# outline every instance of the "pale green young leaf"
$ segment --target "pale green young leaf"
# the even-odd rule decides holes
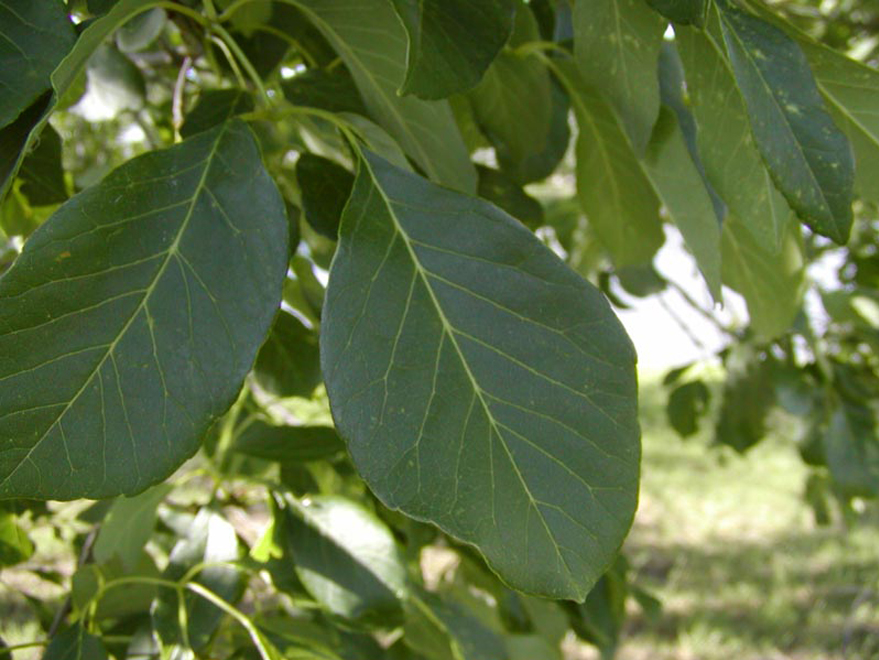
[[[411,96],[401,97],[396,93],[406,74],[406,34],[388,0],[284,0],[300,7],[336,50],[349,69],[368,109],[376,120],[397,140],[406,152],[434,181],[468,193],[475,192],[477,177],[447,101],[425,101]]]
[[[322,366],[334,418],[361,475],[382,501],[412,517],[434,523],[457,538],[476,546],[503,580],[518,589],[548,597],[582,599],[611,560],[628,530],[637,498],[639,435],[636,413],[634,351],[621,325],[599,292],[571,271],[522,225],[489,203],[440,188],[369,153],[364,156],[341,227],[339,245],[331,273],[321,328]]]
[[[124,164],[95,186],[72,198],[30,237],[16,262],[0,281],[0,497],[66,499],[136,493],[165,478],[197,449],[206,430],[233,402],[277,311],[287,264],[288,229],[282,199],[262,165],[257,143],[247,126],[236,120],[164,150],[148,153]]]
[[[646,147],[659,111],[658,59],[666,23],[644,0],[594,0],[590,2],[581,0],[575,3],[573,19],[575,42],[574,50],[577,63],[585,83],[594,88],[611,104],[615,113],[619,116],[636,153],[641,154]]]
[[[510,36],[518,0],[486,0],[476,3],[466,0],[392,0],[396,12],[406,29],[408,40],[406,77],[400,89],[400,94],[411,94],[426,99],[442,99],[454,94],[463,92],[477,85]]]
[[[718,9],[723,36],[736,81],[746,105],[754,138],[773,180],[790,205],[810,228],[842,245],[847,242],[853,219],[851,204],[854,181],[854,162],[851,146],[825,109],[807,60],[797,43],[778,28],[734,6],[730,0],[723,0]]]

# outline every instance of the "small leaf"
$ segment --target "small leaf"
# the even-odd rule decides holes
[[[393,0],[394,7],[407,32],[408,40],[406,77],[399,91],[401,95],[410,94],[426,99],[441,99],[467,90],[478,84],[486,70],[509,38],[517,5],[522,12],[524,8],[515,0],[485,0],[477,4],[466,0]]]
[[[603,657],[613,657],[618,646],[620,633],[626,617],[626,604],[629,589],[628,580],[628,563],[623,555],[619,555],[616,562],[600,579],[583,604],[567,604],[569,610],[572,628],[579,637],[598,647],[601,651]]]
[[[124,110],[139,110],[144,104],[146,91],[144,77],[134,63],[114,47],[104,44],[97,48],[88,63],[87,70],[88,90],[109,113],[114,114]]]
[[[633,348],[600,292],[572,272],[525,227],[488,203],[440,188],[369,153],[364,156],[342,224],[338,250],[332,266],[321,328],[322,365],[334,418],[361,475],[385,504],[418,519],[433,522],[457,538],[476,545],[506,582],[518,589],[554,598],[583,598],[613,556],[629,527],[636,500],[639,450]]]
[[[38,2],[21,1],[0,4],[0,87],[4,90],[0,98],[0,128],[6,127],[50,88],[50,75],[72,47],[76,39],[73,27],[60,0],[45,0]]]
[[[479,177],[478,196],[490,201],[533,230],[543,224],[543,208],[539,201],[531,196],[520,186],[500,171],[482,166],[477,166]]]
[[[677,387],[670,393],[666,410],[669,423],[678,434],[684,438],[694,435],[699,429],[699,418],[706,412],[710,397],[710,392],[702,380],[696,380],[688,382]]]
[[[642,0],[596,0],[591,2],[576,2],[574,9],[574,51],[578,67],[585,83],[602,94],[619,117],[636,153],[641,155],[646,147],[659,111],[658,60],[666,22]]]
[[[836,488],[847,496],[876,497],[879,493],[879,443],[876,438],[876,423],[873,411],[868,407],[849,400],[839,403],[833,411],[824,438],[824,444],[828,466]]]
[[[33,555],[34,547],[27,534],[17,523],[16,516],[13,512],[0,509],[0,567],[8,567],[26,561]]]
[[[779,250],[774,250],[759,242],[737,217],[729,216],[724,224],[722,235],[722,274],[723,282],[743,295],[747,303],[751,326],[764,339],[773,339],[790,327],[800,307],[805,290],[805,267],[799,226],[791,221],[788,225]]]
[[[61,632],[54,637],[42,656],[43,660],[107,660],[108,656],[101,639],[85,631],[82,625],[77,625]]]
[[[288,540],[297,575],[313,597],[331,613],[358,625],[390,629],[402,622],[402,601],[408,591],[406,568],[391,532],[380,520],[358,503],[336,495],[314,497],[302,502],[287,497],[289,534]]]
[[[430,102],[411,97],[399,97],[397,90],[405,76],[406,34],[388,0],[362,0],[353,4],[345,0],[294,0],[296,4],[335,48],[349,69],[369,111],[398,142],[432,180],[470,194],[476,190],[476,174],[447,102],[443,101]]]
[[[197,449],[206,430],[232,404],[276,313],[287,263],[287,226],[282,199],[263,168],[255,140],[246,125],[235,122],[195,136],[177,146],[133,159],[109,175],[104,181],[71,199],[31,236],[16,262],[0,281],[0,496],[64,499],[135,493],[165,478]]]
[[[766,22],[735,7],[730,0],[723,0],[719,7],[723,36],[738,85],[746,104],[754,137],[772,178],[791,206],[810,228],[842,245],[847,242],[853,219],[851,205],[854,180],[854,162],[851,148],[846,137],[836,126],[826,111],[805,56],[799,46],[782,31]]]
[[[120,27],[115,36],[117,46],[119,50],[125,53],[137,52],[146,49],[160,35],[166,24],[167,18],[165,10],[159,6],[136,16]]]
[[[165,580],[178,581],[193,567],[200,564],[209,564],[193,579],[228,602],[233,603],[240,599],[245,586],[242,574],[232,563],[239,559],[240,553],[238,540],[234,528],[218,513],[206,507],[201,509],[189,529],[186,537],[177,542],[169,557],[169,564],[163,574]],[[184,639],[189,639],[192,650],[199,651],[206,647],[220,624],[224,612],[200,596],[190,591],[185,592],[187,630],[188,636],[182,636],[179,624],[177,595],[173,590],[162,589],[153,607],[152,617],[155,631],[163,647],[168,648],[182,645]]]
[[[125,569],[131,570],[140,558],[142,549],[153,533],[155,524],[157,507],[171,490],[171,485],[161,484],[131,498],[121,497],[115,501],[103,521],[93,549],[94,560],[99,563],[105,563],[116,557]]]
[[[472,614],[457,603],[427,592],[421,592],[412,596],[407,603],[406,624],[404,630],[404,639],[407,644],[430,660],[506,660],[507,655],[502,639]]]
[[[266,342],[261,348],[254,366],[254,374],[260,387],[279,397],[302,396],[310,396],[321,380],[317,334],[305,327],[295,316],[282,311],[277,317]]]
[[[206,90],[201,93],[196,104],[186,116],[183,124],[180,129],[181,137],[186,138],[220,125],[236,116],[254,110],[254,104],[253,97],[248,93],[240,89],[224,89],[220,90]]]
[[[297,162],[296,173],[297,181],[300,187],[302,206],[306,219],[315,231],[328,238],[336,240],[342,212],[353,187],[354,177],[349,171],[330,160],[307,152],[301,156]]]
[[[336,66],[332,70],[322,69],[309,69],[281,83],[285,98],[293,104],[318,108],[333,112],[348,112],[367,115],[362,98],[347,68],[343,66]]]
[[[25,195],[32,206],[43,206],[61,203],[68,198],[62,166],[62,151],[61,138],[57,132],[50,124],[43,129],[38,145],[26,158],[21,165],[20,176],[22,180],[21,192]]]
[[[703,26],[705,22],[708,9],[710,5],[710,0],[647,0],[648,4],[659,13],[677,24]]]
[[[236,439],[232,447],[234,451],[262,459],[284,463],[306,462],[331,458],[344,452],[345,446],[333,427],[324,426],[278,426],[257,420],[247,426]]]
[[[733,360],[727,364],[728,375],[724,384],[721,408],[716,426],[715,439],[717,443],[731,447],[741,454],[762,440],[766,434],[766,417],[775,400],[775,390],[770,364],[764,361],[746,360],[734,353]]]

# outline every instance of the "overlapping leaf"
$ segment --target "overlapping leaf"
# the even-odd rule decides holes
[[[139,491],[164,478],[196,450],[207,427],[232,404],[276,313],[287,262],[287,227],[282,199],[262,166],[257,145],[248,127],[237,121],[200,134],[168,150],[154,152],[129,161],[96,186],[71,199],[31,236],[18,260],[0,282],[0,496],[44,498],[102,497]]]
[[[414,517],[436,523],[450,534],[477,546],[504,580],[517,588],[550,597],[582,599],[610,561],[628,529],[637,497],[639,443],[635,404],[634,353],[627,337],[599,292],[568,269],[523,226],[491,205],[438,187],[371,154],[365,155],[343,220],[321,324],[322,365],[335,421],[362,476],[385,503]]]

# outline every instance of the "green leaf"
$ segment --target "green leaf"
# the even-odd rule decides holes
[[[540,153],[544,150],[549,139],[552,122],[553,102],[550,77],[546,67],[538,58],[517,54],[512,50],[506,50],[497,56],[481,83],[468,94],[477,122],[505,160],[516,165]],[[515,31],[511,46],[539,39],[539,30],[533,15],[525,5],[518,10]]]
[[[791,326],[800,307],[805,288],[805,267],[799,228],[796,223],[789,223],[780,248],[776,251],[759,242],[737,217],[729,216],[724,224],[722,235],[722,281],[743,295],[746,301],[752,328],[763,338],[772,339],[784,332]]]
[[[876,497],[879,493],[879,443],[876,438],[876,423],[873,411],[869,407],[847,400],[839,403],[833,411],[824,438],[827,461],[835,486],[846,496]]]
[[[431,660],[506,660],[507,654],[502,639],[473,615],[457,603],[423,591],[411,597],[407,603],[406,622],[404,630],[404,641],[415,650]]]
[[[658,60],[666,22],[642,0],[595,0],[591,2],[576,1],[573,18],[575,35],[574,50],[578,67],[585,83],[599,91],[611,105],[618,116],[637,154],[642,154],[647,145],[659,112],[660,100],[658,77]]]
[[[578,198],[591,226],[617,266],[635,265],[649,262],[664,242],[664,237],[659,216],[659,202],[643,169],[611,109],[592,89],[586,86],[575,67],[568,61],[556,61],[556,68],[569,93],[580,130],[576,146],[576,167]]]
[[[187,536],[179,541],[170,554],[168,566],[162,575],[165,580],[178,581],[193,567],[200,564],[209,564],[193,579],[228,602],[233,603],[240,599],[246,585],[241,572],[231,564],[240,557],[238,540],[234,529],[221,514],[207,507],[201,509],[189,529]],[[179,625],[177,594],[172,590],[162,588],[154,605],[152,614],[154,629],[163,647],[172,648],[183,644],[183,640],[188,638],[193,650],[198,651],[206,648],[224,615],[223,611],[200,596],[190,591],[185,591],[186,616],[188,637],[183,637]]]
[[[288,540],[297,575],[314,598],[331,613],[358,625],[390,629],[402,622],[402,601],[408,592],[406,567],[389,528],[360,504],[339,496],[329,495],[310,498],[302,502],[287,497],[289,534]]]
[[[767,433],[766,420],[769,411],[776,401],[772,368],[769,362],[748,359],[744,356],[734,353],[732,358],[727,364],[727,378],[724,384],[721,407],[715,430],[715,442],[731,447],[741,454],[762,440]]]
[[[761,245],[770,252],[779,248],[792,213],[784,199],[773,184],[752,136],[747,111],[723,48],[715,15],[710,30],[704,31],[682,28],[676,29],[676,44],[685,68],[689,104],[698,125],[698,147],[708,180],[722,199]]]
[[[854,180],[854,163],[851,146],[826,111],[805,56],[799,46],[782,31],[766,22],[735,7],[730,0],[723,0],[719,7],[722,30],[732,68],[746,105],[754,138],[774,181],[791,206],[810,228],[842,245],[847,242],[853,219],[851,205]]]
[[[254,110],[254,103],[252,95],[241,89],[224,89],[220,90],[207,90],[201,93],[196,104],[186,116],[183,124],[180,128],[181,137],[186,138],[215,127],[227,121],[236,116]]]
[[[533,660],[536,658],[543,660],[562,660],[562,656],[558,645],[554,645],[538,635],[510,635],[504,639],[505,644],[509,660]]]
[[[126,53],[142,51],[148,47],[161,33],[167,23],[167,15],[163,8],[157,7],[134,17],[119,28],[115,36],[116,43],[119,50]]]
[[[703,26],[705,22],[708,10],[710,6],[710,0],[647,0],[648,4],[654,9],[670,20],[681,25],[690,25]]]
[[[133,565],[126,567],[117,558],[100,565],[92,563],[86,564],[79,568],[71,578],[71,595],[74,606],[78,612],[85,612],[101,585],[113,580],[124,577],[160,578],[161,575],[150,555],[141,549]],[[148,583],[132,583],[105,591],[92,615],[96,621],[147,615],[157,592],[157,585]]]
[[[603,657],[612,658],[615,654],[623,624],[626,617],[626,602],[628,595],[628,563],[623,555],[619,555],[616,562],[601,578],[583,604],[567,604],[571,617],[572,627],[577,635],[600,649]]]
[[[717,220],[715,206],[703,179],[691,156],[683,136],[677,117],[663,106],[651,141],[644,159],[644,170],[651,182],[656,193],[681,233],[688,248],[694,256],[715,301],[721,301],[721,228]]]
[[[76,37],[61,0],[44,0],[40,2],[19,1],[0,4],[0,87],[4,90],[0,98],[0,128],[9,125],[50,87],[50,75],[72,47]]]
[[[100,638],[86,632],[82,625],[76,625],[61,632],[53,638],[42,656],[43,660],[107,660],[108,656]]]
[[[194,452],[208,428],[233,402],[276,313],[287,263],[287,227],[282,199],[263,168],[255,140],[246,125],[235,121],[163,151],[151,152],[127,162],[100,183],[71,199],[31,236],[18,259],[0,283],[0,497],[28,497],[44,499],[97,498],[138,492],[166,477]]]
[[[27,534],[17,523],[16,516],[13,512],[0,510],[0,567],[8,567],[26,561],[33,555],[34,547]]]
[[[525,190],[501,171],[481,166],[477,166],[479,177],[478,196],[488,200],[508,213],[533,230],[543,224],[543,208],[539,201],[527,194]]]
[[[278,426],[257,420],[247,426],[236,439],[232,447],[234,451],[262,459],[284,463],[304,462],[331,458],[344,452],[345,446],[333,427],[324,426]]]
[[[310,396],[321,381],[318,340],[317,335],[291,314],[281,312],[276,319],[267,340],[260,350],[254,368],[254,374],[260,387],[279,397],[300,396]]]
[[[426,99],[440,99],[468,90],[477,84],[510,36],[518,0],[485,0],[476,4],[466,0],[392,0],[396,12],[406,29],[408,40],[406,76],[399,90],[400,95],[411,94]]]
[[[125,110],[138,110],[144,106],[146,90],[144,77],[136,65],[116,48],[106,44],[101,44],[89,60],[86,71],[89,91],[103,107],[115,114]]]
[[[339,246],[330,276],[321,329],[322,365],[334,418],[361,475],[384,503],[417,519],[433,522],[454,536],[477,547],[506,582],[517,589],[555,598],[583,598],[611,559],[629,528],[637,496],[639,442],[633,348],[601,294],[569,269],[525,227],[488,203],[438,187],[366,152],[342,223]]]
[[[343,66],[336,66],[332,70],[322,69],[309,69],[288,80],[283,81],[281,85],[285,97],[293,104],[318,108],[333,112],[351,112],[365,115],[366,111],[362,98],[347,68]]]
[[[476,174],[447,101],[430,102],[411,97],[399,97],[397,90],[405,76],[406,35],[389,1],[383,0],[293,0],[334,47],[350,71],[370,113],[398,142],[432,180],[464,192],[474,192],[476,188]]]
[[[100,563],[107,563],[116,556],[126,570],[132,570],[140,558],[142,549],[153,533],[155,524],[157,507],[171,490],[171,485],[161,484],[131,498],[121,497],[115,501],[103,521],[93,549],[94,560]]]
[[[0,204],[4,200],[7,192],[11,187],[17,173],[25,158],[29,143],[34,146],[37,132],[33,130],[40,122],[50,102],[51,92],[47,92],[31,106],[23,111],[16,120],[0,130]]]
[[[306,219],[315,231],[328,238],[336,240],[342,212],[353,187],[354,177],[347,169],[328,159],[307,152],[297,160],[296,173],[297,181],[300,187],[302,208]]]
[[[32,206],[42,206],[56,204],[64,201],[68,198],[62,166],[62,146],[60,136],[51,125],[47,125],[42,131],[38,145],[23,161],[20,172],[20,176],[23,182],[21,190]]]
[[[704,382],[700,380],[695,380],[683,384],[677,387],[670,393],[666,409],[669,424],[680,436],[685,438],[694,435],[699,429],[699,418],[706,412],[710,399],[710,392]]]

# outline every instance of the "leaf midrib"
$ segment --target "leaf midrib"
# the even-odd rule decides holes
[[[0,483],[0,488],[6,485],[49,435],[54,428],[58,425],[103,367],[107,360],[113,356],[116,347],[140,313],[145,309],[150,298],[173,256],[177,254],[180,242],[187,229],[200,196],[206,185],[206,181],[218,149],[226,133],[229,124],[225,122],[218,134],[210,152],[204,162],[204,170],[192,194],[190,206],[173,242],[167,251],[166,256],[149,286],[145,289],[143,297],[121,329],[114,340],[108,345],[106,353],[86,376],[82,385],[39,438],[4,479]]]
[[[428,274],[422,266],[408,236],[397,217],[392,203],[381,186],[371,166],[365,157],[361,157],[361,164],[367,169],[375,187],[384,203],[397,233],[401,238],[409,254],[416,272],[421,279],[429,295],[436,313],[442,324],[444,333],[453,347],[478,398],[493,432],[497,437],[528,498],[530,506],[536,512],[557,555],[570,577],[574,575],[540,508],[540,501],[534,497],[511,452],[484,396],[483,391],[471,369],[457,340],[452,325],[444,313],[428,278]]]

